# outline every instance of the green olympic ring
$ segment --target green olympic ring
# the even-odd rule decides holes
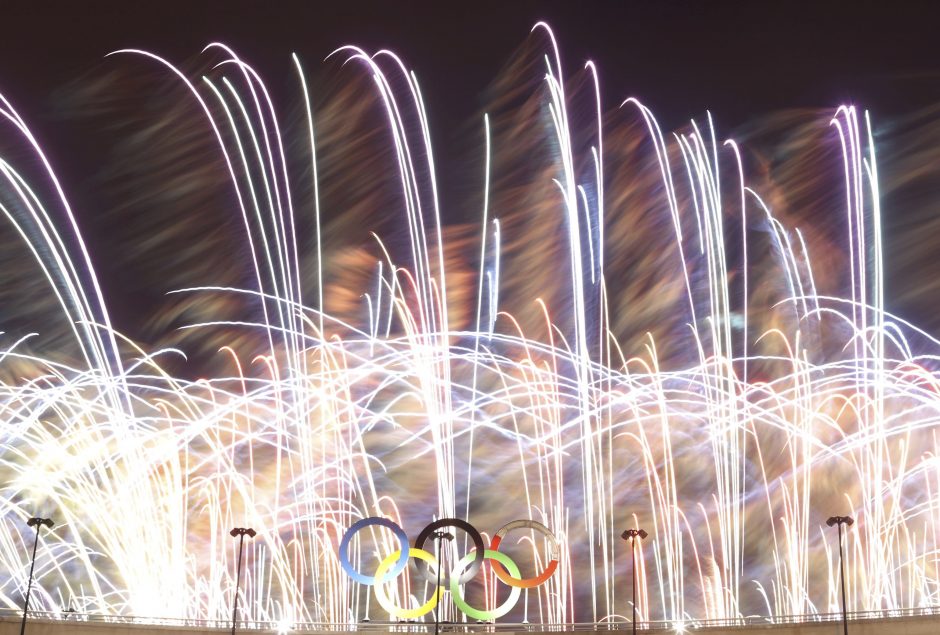
[[[458,578],[452,575],[450,589],[454,604],[469,617],[484,621],[493,620],[506,614],[514,607],[522,590],[520,586],[513,586],[509,596],[503,604],[490,611],[477,609],[469,605],[461,595]],[[484,551],[484,558],[496,560],[508,569],[511,575],[517,578],[521,575],[519,568],[513,560],[506,554],[488,549]],[[470,563],[475,555],[472,551],[464,556],[456,565],[455,569],[461,569]]]

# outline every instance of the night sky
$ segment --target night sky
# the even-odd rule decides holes
[[[569,65],[592,58],[600,65],[611,104],[628,95],[641,95],[668,127],[709,107],[732,127],[756,115],[787,107],[816,106],[855,101],[883,116],[938,102],[940,93],[936,3],[812,2],[763,3],[751,2],[483,2],[461,3],[411,2],[367,3],[349,0],[342,2],[173,2],[151,3],[103,2],[32,2],[4,8],[4,29],[0,44],[0,83],[22,103],[40,107],[54,88],[94,69],[106,53],[121,47],[146,48],[180,60],[191,56],[212,40],[230,43],[268,75],[286,72],[288,55],[295,51],[311,62],[322,58],[342,44],[355,43],[368,48],[388,47],[399,53],[429,86],[446,87],[429,95],[435,120],[450,121],[468,117],[480,94],[539,19],[548,21],[556,32]]]
[[[723,133],[730,134],[771,113],[797,107],[831,107],[850,102],[870,109],[878,129],[909,113],[940,103],[940,48],[938,44],[936,3],[808,2],[769,3],[749,2],[471,2],[467,3],[405,2],[367,3],[347,0],[340,2],[160,2],[29,2],[3,8],[3,31],[0,40],[0,90],[21,110],[50,156],[80,217],[96,207],[92,181],[104,152],[90,131],[61,116],[55,100],[63,87],[82,77],[92,77],[109,63],[102,58],[111,51],[123,47],[146,48],[178,62],[193,58],[206,43],[218,40],[231,45],[284,95],[293,88],[289,56],[296,51],[311,68],[340,45],[354,43],[369,49],[387,47],[399,53],[424,85],[445,199],[453,186],[455,156],[474,143],[460,137],[478,112],[485,89],[525,39],[536,20],[548,20],[558,36],[565,62],[574,69],[590,58],[599,65],[606,108],[613,108],[626,96],[639,96],[656,114],[664,128],[675,128],[710,109]],[[934,300],[911,292],[891,309],[937,332],[940,324],[933,311]],[[892,209],[886,232],[902,232],[908,218],[904,209]],[[919,194],[918,215],[940,215],[940,206]],[[918,287],[908,268],[894,273],[894,283]],[[95,263],[107,285],[107,264]],[[940,235],[921,237],[940,248]]]

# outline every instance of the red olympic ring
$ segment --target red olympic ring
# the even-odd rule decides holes
[[[512,587],[531,588],[541,585],[551,577],[557,568],[559,560],[559,546],[556,538],[546,526],[534,520],[517,520],[506,524],[495,533],[491,541],[490,550],[497,551],[502,539],[509,531],[519,528],[535,530],[543,534],[550,543],[550,560],[544,571],[535,577],[522,579],[514,577],[496,560],[492,561],[491,566],[493,571],[501,581]]]

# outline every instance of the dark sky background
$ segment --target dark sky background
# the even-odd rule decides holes
[[[342,2],[24,2],[3,7],[0,37],[0,91],[14,102],[50,154],[80,217],[94,208],[94,193],[89,190],[99,157],[93,136],[56,114],[56,92],[80,77],[93,75],[107,53],[124,46],[147,49],[178,62],[190,59],[214,39],[231,45],[275,86],[288,83],[291,52],[297,52],[310,68],[339,46],[352,43],[371,49],[385,47],[397,51],[416,72],[424,87],[446,198],[457,135],[478,112],[484,91],[539,19],[549,21],[558,37],[565,62],[574,69],[590,58],[599,65],[606,108],[613,108],[626,96],[639,96],[656,114],[664,128],[674,128],[710,108],[725,134],[781,109],[854,103],[869,108],[877,125],[940,102],[940,10],[934,2],[552,2]],[[923,323],[932,319],[932,302],[899,309],[908,318]],[[105,280],[107,267],[96,265]]]
[[[296,51],[311,64],[342,44],[355,43],[367,48],[388,47],[402,55],[428,86],[447,88],[427,92],[435,119],[460,122],[472,113],[480,95],[538,19],[552,24],[569,65],[593,58],[600,66],[608,98],[614,104],[625,95],[640,95],[669,127],[709,107],[732,127],[760,114],[788,107],[831,105],[849,101],[867,105],[878,117],[905,111],[940,99],[937,5],[931,2],[600,2],[366,2],[347,0],[340,2],[30,2],[4,7],[0,46],[0,86],[22,103],[41,108],[52,90],[94,68],[105,54],[120,47],[146,48],[177,60],[190,57],[212,40],[227,42],[269,75],[288,72],[289,54]]]

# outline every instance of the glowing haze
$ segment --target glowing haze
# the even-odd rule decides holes
[[[481,149],[473,175],[475,223],[445,225],[424,94],[415,76],[393,52],[341,48],[330,57],[357,91],[340,88],[321,114],[304,65],[293,59],[299,108],[280,110],[261,76],[225,45],[210,45],[206,75],[192,74],[147,51],[118,51],[116,59],[173,80],[187,125],[209,133],[215,157],[192,168],[224,177],[238,248],[225,251],[205,225],[179,245],[158,260],[155,277],[182,280],[198,268],[202,277],[169,297],[164,325],[187,322],[152,346],[134,343],[115,329],[78,220],[24,114],[1,97],[0,209],[24,256],[17,270],[44,284],[10,312],[34,312],[34,337],[7,337],[2,346],[0,603],[18,607],[29,569],[30,515],[50,515],[58,524],[41,538],[33,607],[131,615],[224,619],[230,615],[236,555],[229,528],[253,527],[259,536],[247,542],[241,606],[254,620],[345,622],[389,617],[338,565],[337,548],[345,529],[364,516],[389,516],[413,538],[434,517],[464,517],[488,537],[507,521],[529,517],[547,526],[562,543],[558,570],[544,585],[525,592],[508,619],[547,622],[622,620],[631,616],[629,550],[619,533],[637,525],[651,534],[638,548],[640,617],[669,620],[826,612],[838,610],[838,546],[825,518],[848,513],[857,520],[845,538],[849,610],[937,605],[940,464],[936,434],[938,341],[885,313],[878,169],[868,114],[851,106],[836,107],[818,127],[819,157],[800,183],[838,202],[824,220],[806,210],[774,214],[789,194],[774,178],[748,179],[748,150],[720,137],[711,114],[672,134],[635,98],[606,113],[597,68],[591,63],[568,75],[549,27],[538,24],[531,39],[538,53],[515,60],[495,87],[493,110],[480,120]],[[367,576],[397,547],[390,531],[362,532],[350,552]],[[520,532],[501,543],[529,578],[549,553],[539,534]],[[432,590],[409,570],[386,590],[399,606],[420,606]],[[468,602],[492,609],[509,593],[489,571],[467,586]],[[194,380],[181,357],[212,348]],[[372,116],[383,123],[376,134],[342,135]],[[470,547],[458,538],[447,561],[456,562]],[[55,324],[66,324],[62,338],[42,339]]]

